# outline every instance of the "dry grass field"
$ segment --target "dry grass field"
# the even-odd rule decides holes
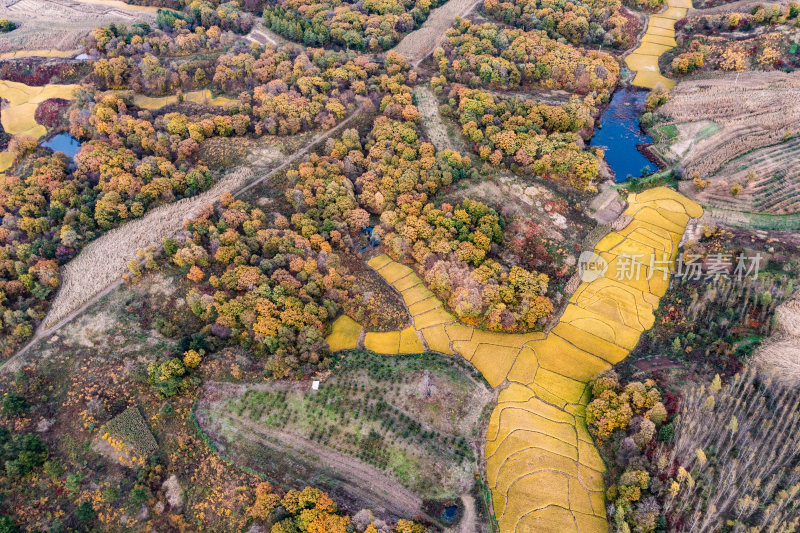
[[[60,54],[71,55],[78,52],[81,47],[81,39],[96,27],[117,22],[129,24],[140,21],[155,22],[156,8],[128,5],[118,0],[0,0],[0,17],[16,22],[19,27],[10,33],[4,34],[0,42],[0,59],[4,59],[11,54],[51,56],[64,57]]]
[[[446,30],[451,27],[456,17],[464,17],[483,0],[449,0],[441,6],[431,11],[429,16],[420,28],[404,37],[393,49],[405,57],[409,63],[415,66],[425,59],[444,38]]]
[[[689,179],[698,176],[711,182],[700,191],[690,182],[682,183],[682,191],[703,204],[729,209],[760,213],[791,214],[800,210],[795,189],[798,175],[796,134],[800,133],[800,72],[745,72],[738,74],[727,74],[712,78],[681,82],[671,93],[670,100],[656,111],[665,125],[675,125],[678,136],[664,140],[658,148],[663,153],[674,157],[673,162],[683,167],[684,177]]]
[[[800,381],[800,294],[779,306],[776,310],[778,326],[776,330],[757,351],[754,355],[754,359],[759,370],[773,377],[784,384],[790,386],[796,386]]]

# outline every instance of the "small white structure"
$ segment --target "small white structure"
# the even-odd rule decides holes
[[[320,381],[316,380],[315,379],[312,383],[312,387],[311,385],[312,390],[318,390],[320,385]]]

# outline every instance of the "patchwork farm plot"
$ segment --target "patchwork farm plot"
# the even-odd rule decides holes
[[[621,256],[636,257],[662,256],[673,260],[688,220],[702,216],[702,209],[695,203],[667,188],[655,188],[628,198],[629,206],[624,214],[632,219],[622,230],[610,233],[597,243],[595,250],[609,265],[605,276],[578,286],[558,324],[548,333],[508,334],[483,331],[458,323],[411,269],[382,255],[368,262],[403,298],[415,326],[401,332],[363,335],[364,348],[390,355],[418,350],[418,342],[440,353],[460,355],[478,369],[493,389],[507,383],[490,418],[485,451],[487,478],[493,496],[494,512],[502,531],[605,531],[607,527],[604,502],[603,463],[585,426],[585,406],[588,401],[587,380],[625,358],[654,320],[653,312],[668,286],[668,278],[663,272],[624,281],[616,279]],[[335,321],[331,334],[332,348],[360,346],[362,328],[346,316]],[[414,342],[401,342],[416,335]],[[640,264],[645,273],[650,265]]]
[[[277,382],[269,384],[239,385],[209,384],[199,403],[197,415],[204,428],[226,453],[252,467],[268,473],[271,479],[291,485],[307,484],[310,480],[268,464],[277,461],[272,454],[293,456],[297,462],[312,461],[319,453],[355,458],[377,471],[379,477],[388,476],[412,494],[415,501],[453,499],[473,489],[477,452],[473,439],[484,421],[485,408],[493,396],[477,374],[461,361],[435,354],[426,354],[384,358],[360,351],[349,351],[344,353],[330,376],[315,390],[310,389],[309,383]],[[327,474],[314,476],[326,489],[362,505],[373,502],[371,498],[364,501],[363,489],[378,481],[367,478],[347,460],[333,462]],[[289,450],[259,449],[253,441],[259,437],[293,442]],[[412,514],[420,509],[403,509]]]
[[[666,0],[667,9],[662,12],[649,16],[647,29],[638,47],[634,49],[632,53],[626,56],[625,62],[630,69],[636,72],[633,84],[637,86],[652,89],[659,86],[668,90],[674,86],[675,82],[661,74],[659,66],[659,57],[667,51],[676,46],[674,26],[676,22],[684,17],[692,5],[690,0]]]

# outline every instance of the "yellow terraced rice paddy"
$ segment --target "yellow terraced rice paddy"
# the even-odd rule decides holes
[[[611,264],[604,277],[581,284],[572,296],[559,322],[549,333],[509,334],[483,331],[456,322],[413,271],[382,254],[367,263],[401,294],[415,325],[400,332],[366,334],[364,347],[380,354],[404,353],[404,346],[424,349],[415,333],[420,332],[428,349],[448,354],[456,353],[473,363],[493,388],[506,384],[491,415],[486,440],[486,478],[492,492],[495,515],[503,533],[607,532],[602,474],[606,469],[585,426],[585,407],[589,398],[587,380],[626,357],[638,342],[641,333],[653,326],[655,309],[668,284],[660,271],[647,280],[647,268],[643,268],[641,279],[617,279],[619,256],[641,254],[643,266],[649,266],[651,253],[672,262],[688,220],[702,215],[700,206],[668,188],[660,187],[629,196],[626,214],[633,219],[624,229],[605,236],[594,249]],[[348,329],[348,348],[357,342],[361,327],[350,319],[338,319],[329,338],[332,349],[344,345],[342,331]]]
[[[54,84],[37,87],[6,80],[0,80],[0,96],[9,103],[0,112],[0,122],[6,132],[12,135],[25,135],[37,139],[45,135],[47,131],[45,127],[37,123],[35,119],[35,111],[40,103],[50,98],[73,99],[79,85],[58,85]],[[217,106],[223,106],[236,101],[222,96],[214,97],[209,89],[188,92],[184,96],[184,100],[196,103],[206,103]],[[147,109],[158,109],[166,105],[178,102],[177,94],[164,97],[152,97],[136,94],[133,99],[135,105]],[[13,164],[14,156],[8,152],[0,152],[0,173],[9,168]]]
[[[7,102],[0,112],[0,122],[6,132],[12,135],[25,135],[37,139],[45,135],[47,131],[45,127],[37,123],[35,119],[35,112],[39,104],[45,100],[52,98],[72,99],[79,85],[57,85],[53,84],[40,87],[29,86],[21,83],[5,80],[0,80],[0,97]],[[14,158],[13,154],[6,152],[0,152],[0,173],[12,165]]]
[[[659,57],[667,51],[676,46],[674,26],[676,21],[684,17],[691,6],[691,0],[667,0],[667,9],[661,13],[649,16],[647,31],[641,40],[640,44],[625,60],[628,67],[637,73],[632,84],[642,87],[652,89],[660,85],[666,89],[671,89],[676,83],[661,74],[658,64]]]

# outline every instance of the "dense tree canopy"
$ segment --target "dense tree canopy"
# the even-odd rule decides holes
[[[531,85],[547,89],[562,89],[582,95],[588,95],[606,99],[619,81],[619,65],[612,55],[594,50],[582,50],[551,38],[543,31],[527,31],[511,28],[504,28],[492,23],[477,24],[465,19],[458,19],[453,27],[447,31],[447,39],[442,49],[437,49],[434,54],[440,72],[450,80],[474,87],[490,87],[506,89]]]

